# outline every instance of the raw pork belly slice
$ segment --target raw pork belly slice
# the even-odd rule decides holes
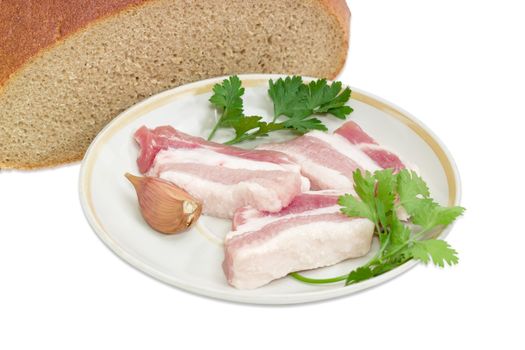
[[[203,202],[203,211],[207,214],[230,219],[237,208],[249,205],[263,211],[277,212],[290,203],[297,194],[309,189],[309,181],[301,175],[299,166],[290,160],[285,154],[273,151],[259,150],[246,150],[207,141],[201,138],[188,135],[168,126],[159,127],[151,130],[143,126],[135,132],[135,138],[141,149],[137,161],[140,171],[148,176],[159,177],[172,182],[185,190]]]
[[[251,207],[244,207],[237,210],[234,217],[232,230],[225,238],[225,256],[223,267],[228,283],[240,289],[251,289],[259,287],[295,271],[306,270],[335,264],[346,259],[366,255],[370,249],[374,228],[373,222],[364,218],[349,218],[341,213],[337,200],[341,193],[334,191],[310,191],[297,196],[290,205],[277,213],[263,212]]]
[[[398,156],[392,152],[380,146],[376,140],[375,140],[362,130],[356,122],[348,121],[335,131],[335,134],[340,135],[347,139],[348,141],[357,146],[377,164],[384,169],[391,168],[398,171],[406,167],[405,166]]]
[[[313,131],[295,139],[283,143],[265,144],[259,145],[257,149],[273,150],[285,153],[301,165],[301,171],[303,175],[309,178],[313,189],[335,189],[353,193],[353,185],[352,174],[357,169],[372,171],[387,168],[401,169],[405,167],[398,156],[382,147],[355,123],[351,121],[344,124],[332,134],[317,131]]]

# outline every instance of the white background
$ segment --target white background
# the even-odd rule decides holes
[[[384,285],[343,299],[292,307],[262,307],[233,304],[195,296],[160,283],[133,269],[109,251],[91,230],[83,217],[77,195],[78,165],[36,172],[0,172],[0,349],[184,348],[225,347],[232,349],[305,348],[424,348],[428,349],[489,347],[523,349],[525,343],[523,334],[525,302],[523,247],[525,243],[523,189],[525,69],[525,22],[519,1],[471,1],[361,0],[349,2],[353,13],[349,60],[339,80],[383,97],[406,109],[424,122],[444,141],[457,161],[463,180],[463,204],[468,210],[447,239],[460,253],[460,265],[445,270],[421,266]]]

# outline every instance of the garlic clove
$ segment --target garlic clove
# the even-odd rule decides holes
[[[200,217],[202,210],[202,205],[199,201],[177,186],[170,182],[158,178],[150,177],[140,177],[127,173],[124,175],[132,184],[136,191],[142,215],[146,222],[154,229],[165,234],[172,234],[182,232],[188,229]]]

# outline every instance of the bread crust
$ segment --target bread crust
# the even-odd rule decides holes
[[[38,56],[39,52],[63,40],[70,35],[80,30],[92,22],[111,16],[127,8],[140,5],[151,0],[95,0],[87,2],[82,0],[43,0],[39,1],[19,0],[8,0],[0,2],[0,53],[0,87],[10,78],[9,77],[34,57]]]
[[[0,96],[5,85],[27,64],[66,39],[70,36],[80,32],[102,20],[143,5],[153,0],[95,0],[87,2],[80,0],[42,0],[37,2],[26,0],[5,0],[0,2],[0,66]],[[350,11],[345,0],[313,0],[318,2],[334,17],[343,31],[343,41],[344,49],[339,60],[339,65],[328,78],[333,79],[337,76],[344,66],[349,43]],[[0,162],[0,169],[22,169],[27,170],[53,167],[82,160],[84,154],[78,154],[73,156],[65,157],[59,161],[46,161],[28,164],[15,162],[7,164]]]
[[[42,0],[37,2],[25,0],[5,0],[0,3],[0,56],[0,86],[4,85],[11,76],[15,72],[46,48],[50,47],[92,23],[120,12],[131,7],[139,6],[152,0],[97,0],[86,2],[82,0],[62,0],[58,1]],[[345,0],[317,0],[336,18],[344,32],[344,43],[348,48],[349,38],[350,11]],[[334,78],[343,67],[345,59],[343,58],[340,65],[330,78]],[[16,18],[14,24],[12,18]],[[83,11],[78,11],[79,7]]]
[[[349,46],[350,32],[351,12],[347,4],[346,0],[320,0],[321,3],[326,7],[328,11],[332,13],[335,17],[343,31],[343,40],[344,50],[342,50],[342,55],[339,60],[340,64],[329,78],[330,79],[335,79],[343,68],[346,62],[347,54]]]

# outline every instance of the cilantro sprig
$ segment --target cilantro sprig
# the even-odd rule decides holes
[[[293,277],[304,282],[313,283],[331,283],[345,280],[346,285],[354,284],[385,273],[412,259],[418,260],[425,264],[432,262],[437,266],[453,265],[458,263],[457,252],[444,240],[433,238],[436,231],[449,225],[461,215],[465,209],[459,206],[449,207],[444,207],[440,205],[431,198],[427,185],[415,172],[406,169],[395,174],[390,168],[372,173],[356,170],[353,175],[354,187],[357,197],[347,194],[338,198],[342,213],[350,217],[362,217],[370,219],[374,224],[376,233],[379,239],[380,247],[377,253],[369,262],[345,275],[324,279],[314,279],[305,277],[297,273],[291,273]],[[403,208],[411,217],[411,225],[400,220],[397,214]]]
[[[224,143],[230,145],[267,136],[272,132],[285,129],[291,130],[301,135],[312,130],[327,130],[326,126],[313,115],[330,114],[342,120],[354,110],[346,104],[350,98],[351,92],[349,88],[342,89],[342,82],[327,83],[326,79],[321,79],[305,84],[300,76],[280,78],[275,81],[270,80],[268,93],[274,104],[274,116],[271,122],[264,121],[262,116],[245,116],[242,97],[245,91],[240,80],[237,76],[231,76],[221,83],[214,86],[210,102],[221,112],[221,116],[213,128],[208,138],[210,141],[214,136],[219,128],[233,128],[235,132],[235,137]],[[278,121],[278,117],[285,117],[284,121]]]

